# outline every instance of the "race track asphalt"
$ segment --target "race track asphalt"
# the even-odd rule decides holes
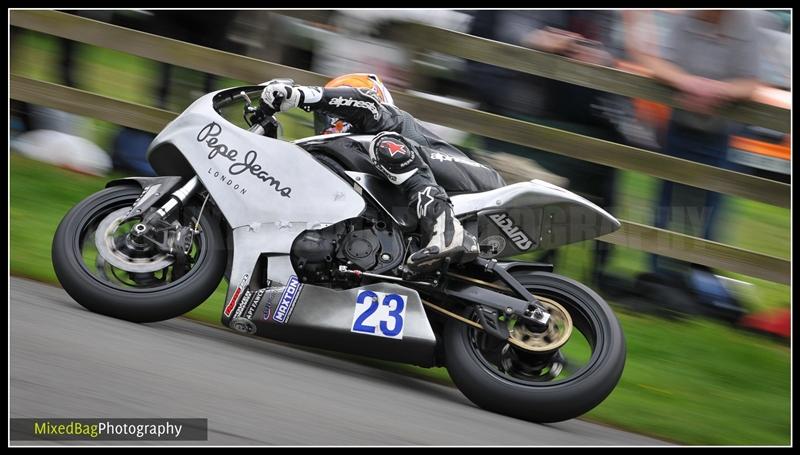
[[[181,318],[158,323],[136,324],[91,313],[73,301],[62,289],[22,279],[10,277],[10,417],[47,418],[137,418],[176,417],[208,419],[208,441],[184,442],[180,444],[239,445],[434,445],[438,446],[487,445],[520,445],[531,446],[664,445],[661,441],[578,420],[540,425],[488,412],[475,407],[457,389],[371,366],[257,338],[248,337]],[[11,445],[50,445],[54,442],[10,441]]]

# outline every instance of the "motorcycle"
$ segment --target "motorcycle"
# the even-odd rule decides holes
[[[250,101],[261,93],[262,86],[241,86],[201,96],[163,129],[150,145],[147,157],[159,176],[119,178],[72,208],[60,223],[53,241],[52,258],[58,280],[71,297],[90,311],[134,322],[153,322],[178,317],[207,300],[225,276],[229,286],[220,317],[223,325],[239,332],[302,345],[428,367],[446,367],[455,385],[475,404],[488,410],[536,422],[556,422],[580,416],[602,402],[616,387],[627,357],[623,331],[609,306],[597,293],[580,283],[554,273],[552,264],[503,259],[597,237],[618,229],[621,223],[601,208],[565,189],[535,179],[484,192],[451,196],[454,211],[465,228],[476,235],[481,245],[469,261],[444,261],[437,269],[415,274],[404,265],[409,255],[420,248],[415,216],[400,190],[377,174],[366,153],[371,135],[329,134],[289,142],[279,139],[280,123],[268,106]],[[241,105],[244,120],[229,118]]]

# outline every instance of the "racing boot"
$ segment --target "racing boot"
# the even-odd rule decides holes
[[[419,273],[434,270],[440,267],[443,260],[450,257],[451,263],[467,262],[478,256],[479,252],[478,242],[474,235],[464,229],[461,223],[454,215],[453,209],[443,191],[434,186],[429,186],[417,194],[416,206],[421,243],[424,247],[410,256],[407,262],[407,266],[411,271]]]

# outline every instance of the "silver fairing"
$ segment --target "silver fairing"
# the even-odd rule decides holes
[[[231,297],[238,283],[246,285],[252,280],[251,274],[260,256],[265,253],[269,255],[266,267],[268,279],[276,284],[285,283],[294,272],[288,257],[293,240],[306,229],[317,229],[360,215],[366,206],[363,198],[348,184],[314,159],[309,153],[294,144],[252,133],[229,122],[213,109],[213,99],[221,91],[208,94],[198,99],[164,129],[152,142],[148,151],[148,160],[160,174],[196,173],[225,217],[233,231],[233,254],[227,302]]]
[[[294,144],[249,132],[227,121],[213,109],[212,102],[215,92],[199,98],[156,137],[148,151],[148,159],[152,161],[151,153],[158,153],[160,147],[167,143],[174,145],[188,161],[214,199],[233,229],[248,225],[274,223],[297,232],[307,229],[313,229],[359,215],[364,210],[364,201],[351,187],[320,164],[302,148]]]
[[[499,258],[516,255],[536,250],[544,250],[597,237],[617,230],[621,225],[612,215],[591,202],[567,190],[540,180],[532,180],[481,193],[458,195],[451,198],[456,216],[462,218],[477,215],[479,243],[493,246],[496,250],[483,256],[491,258]]]

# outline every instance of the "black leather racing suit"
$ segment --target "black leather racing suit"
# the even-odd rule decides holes
[[[322,93],[318,101],[306,104],[301,99],[298,107],[349,123],[352,134],[377,134],[370,144],[369,153],[372,163],[389,181],[402,188],[412,211],[417,217],[422,249],[411,255],[407,264],[417,270],[437,266],[442,258],[449,255],[463,259],[470,255],[477,255],[477,241],[473,235],[465,231],[455,217],[445,188],[452,193],[481,192],[504,186],[504,181],[496,171],[474,161],[427,129],[409,114],[392,105],[384,104],[365,90],[348,87],[323,88],[314,87],[313,92]]]
[[[440,138],[421,124],[411,115],[395,106],[384,104],[364,91],[350,87],[322,88],[322,97],[318,102],[311,104],[300,103],[300,107],[305,110],[327,114],[331,117],[340,119],[350,124],[352,128],[349,132],[355,134],[375,134],[386,131],[396,132],[421,151],[420,176],[428,175],[434,184],[447,189],[452,194],[480,192],[505,186],[505,182],[496,171],[472,160],[458,149]]]

